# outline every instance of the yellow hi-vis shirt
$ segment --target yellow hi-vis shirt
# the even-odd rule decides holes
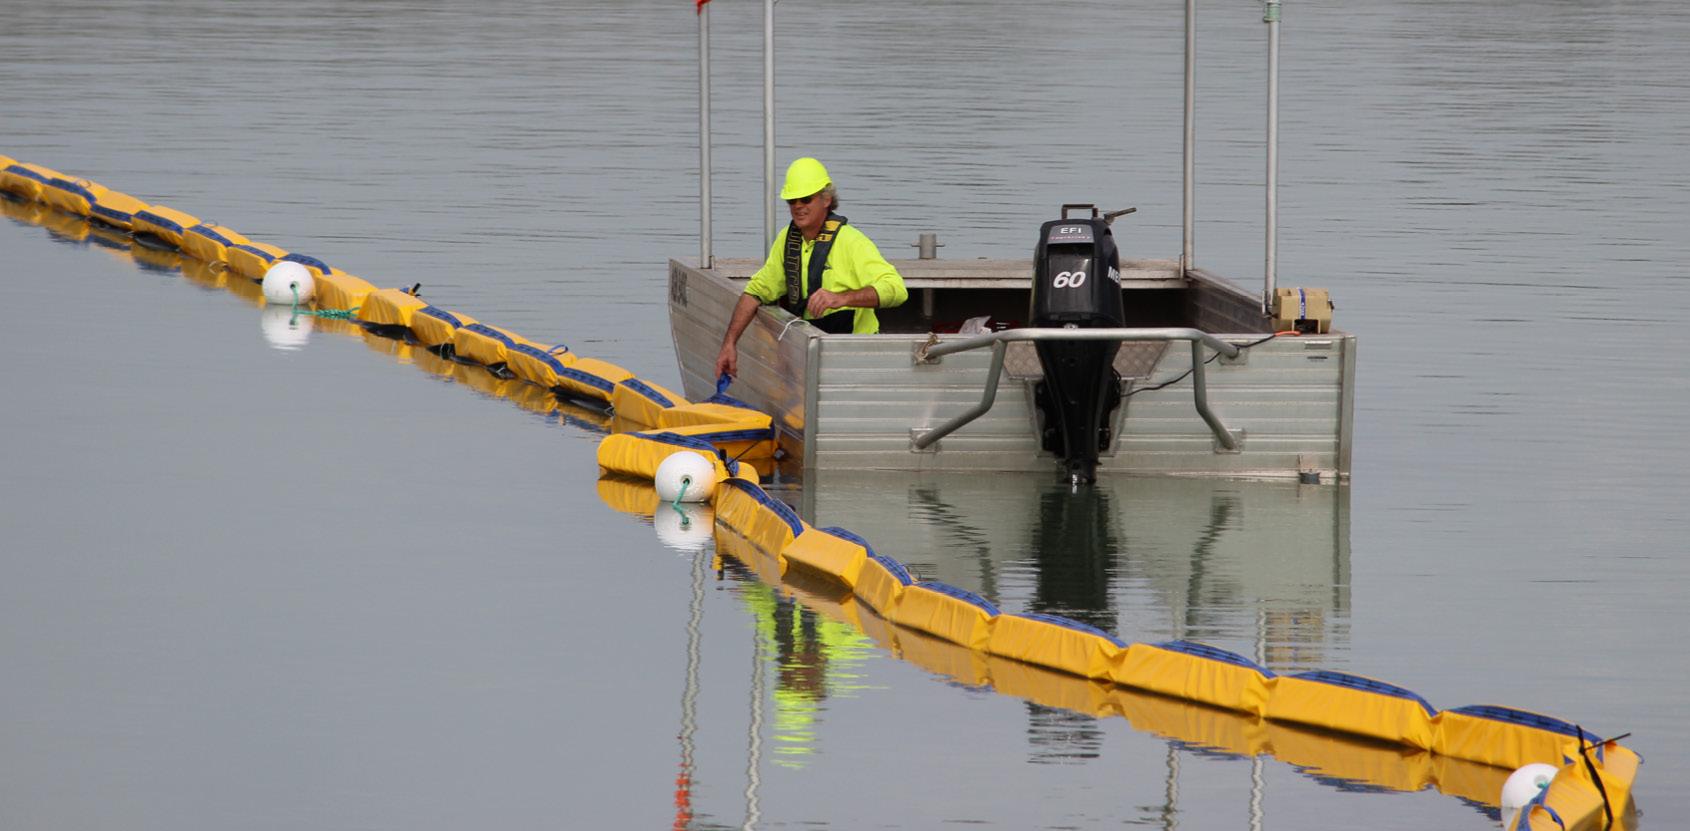
[[[847,223],[836,233],[822,277],[822,289],[835,292],[847,292],[866,287],[874,287],[882,308],[896,307],[906,301],[909,294],[899,273],[880,253],[868,236]],[[744,291],[765,303],[777,303],[787,294],[784,264],[786,237],[791,230],[790,224],[775,237],[766,262],[750,279]],[[876,334],[879,330],[879,323],[874,308],[841,308],[827,314],[854,312],[852,334]],[[800,270],[803,282],[802,295],[809,296],[809,260],[816,242],[806,239],[802,242]]]

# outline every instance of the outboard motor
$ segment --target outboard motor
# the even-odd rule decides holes
[[[1117,249],[1109,227],[1115,217],[1132,212],[1133,208],[1100,216],[1094,205],[1063,205],[1061,219],[1043,223],[1035,254],[1029,320],[1034,327],[1085,328],[1116,328],[1125,325]],[[1045,378],[1034,387],[1044,449],[1061,455],[1071,483],[1095,482],[1099,453],[1110,446],[1110,414],[1121,404],[1120,377],[1112,365],[1120,346],[1118,341],[1039,341],[1035,344]],[[1069,219],[1069,211],[1089,208],[1090,217]]]

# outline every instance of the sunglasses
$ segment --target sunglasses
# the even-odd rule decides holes
[[[785,200],[789,206],[807,205],[818,198],[822,195],[818,193],[809,196],[798,198]]]

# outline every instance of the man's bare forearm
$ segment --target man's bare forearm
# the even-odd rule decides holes
[[[735,344],[755,317],[761,302],[757,297],[747,294],[742,294],[732,314],[724,339],[724,344]]]

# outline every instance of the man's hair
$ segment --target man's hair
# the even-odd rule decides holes
[[[837,211],[839,205],[839,201],[836,188],[832,182],[823,188],[822,193],[827,196],[830,201],[829,212]]]

